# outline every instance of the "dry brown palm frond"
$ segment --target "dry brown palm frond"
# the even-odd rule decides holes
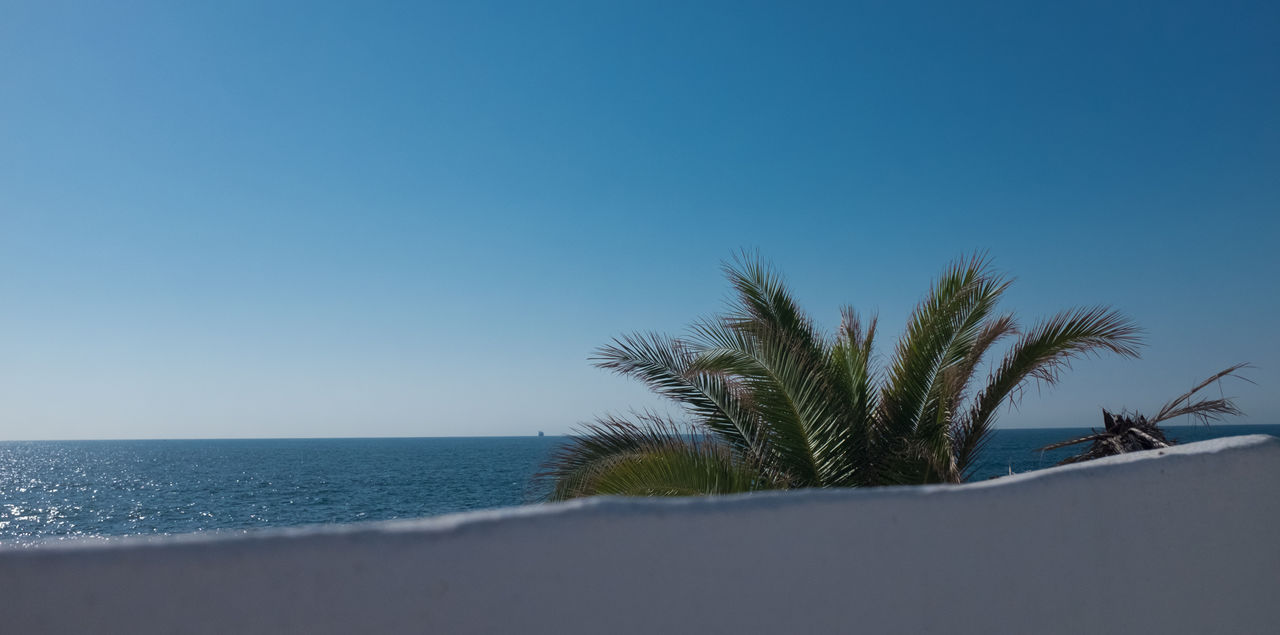
[[[1035,451],[1040,452],[1049,451],[1069,446],[1101,439],[1105,435],[1101,434],[1095,433],[1089,435],[1065,441],[1055,443],[1039,448]]]
[[[1190,401],[1194,395],[1210,385],[1228,376],[1252,382],[1238,374],[1238,371],[1253,367],[1247,363],[1240,363],[1222,370],[1207,378],[1188,391],[1166,403],[1151,421],[1153,425],[1182,415],[1193,415],[1203,423],[1213,420],[1220,420],[1226,416],[1243,414],[1234,404],[1233,399],[1225,398],[1208,400]]]
[[[1222,397],[1217,399],[1193,399],[1197,392],[1226,377],[1235,377],[1249,381],[1237,373],[1250,365],[1243,363],[1229,367],[1203,380],[1190,390],[1167,402],[1156,417],[1149,419],[1138,413],[1122,413],[1115,415],[1103,409],[1104,429],[1082,437],[1045,446],[1038,451],[1046,451],[1087,442],[1093,442],[1087,450],[1076,455],[1065,458],[1058,465],[1063,465],[1135,451],[1165,448],[1177,443],[1166,438],[1158,423],[1180,416],[1191,415],[1206,423],[1242,413],[1231,398]]]

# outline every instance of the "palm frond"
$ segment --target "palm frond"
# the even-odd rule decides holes
[[[999,407],[1011,398],[1015,398],[1028,380],[1036,380],[1047,385],[1055,384],[1073,359],[1108,352],[1131,358],[1139,357],[1138,348],[1142,342],[1140,329],[1128,318],[1117,312],[1104,307],[1093,307],[1062,312],[1036,325],[1016,342],[992,374],[986,387],[976,397],[967,415],[956,429],[955,448],[957,464],[966,471],[987,439]]]
[[[823,339],[817,331],[811,318],[799,307],[781,276],[757,254],[749,252],[739,252],[731,262],[724,263],[723,268],[724,273],[737,295],[729,318],[735,327],[747,330],[766,327],[783,335],[790,344],[816,351],[823,348]]]
[[[1226,416],[1238,415],[1242,412],[1234,405],[1234,401],[1228,398],[1192,400],[1194,395],[1210,385],[1228,376],[1250,381],[1237,373],[1242,370],[1253,367],[1247,363],[1240,363],[1222,370],[1205,379],[1188,391],[1168,401],[1151,421],[1152,425],[1166,420],[1186,415],[1194,416],[1203,423],[1213,420],[1219,420]]]
[[[774,481],[770,471],[761,469],[729,446],[691,428],[654,413],[646,412],[632,415],[633,420],[609,415],[582,427],[569,443],[557,449],[536,478],[550,482],[550,500],[559,500],[607,493],[624,494],[639,487],[627,480],[644,473],[657,478],[664,464],[673,471],[662,482],[672,491],[690,492],[690,488],[705,487],[704,493],[722,493],[750,487],[763,487]],[[676,489],[676,474],[686,476],[681,487]],[[705,471],[699,473],[691,468],[699,464]],[[751,474],[745,481],[744,474]]]
[[[977,255],[951,264],[936,283],[932,293],[913,310],[907,331],[899,343],[881,403],[882,410],[879,422],[889,439],[909,439],[908,444],[921,453],[923,462],[909,460],[896,466],[899,478],[911,483],[942,478],[952,470],[948,384],[954,384],[949,371],[964,364],[983,331],[983,327],[1009,283],[1007,279],[992,272],[985,256]]]
[[[727,374],[742,384],[750,397],[753,408],[768,425],[768,445],[778,463],[805,487],[822,484],[824,474],[834,468],[823,464],[823,454],[827,449],[819,444],[831,436],[822,434],[831,402],[826,397],[829,386],[822,361],[812,359],[807,349],[790,342],[787,334],[757,323],[748,330],[740,322],[725,320],[705,321],[696,325],[697,332],[706,340],[694,369],[702,372]]]
[[[759,418],[744,400],[743,388],[730,377],[721,373],[707,372],[693,367],[700,353],[686,341],[653,333],[624,335],[598,350],[593,358],[595,366],[640,380],[656,393],[678,403],[692,416],[731,445],[744,451],[759,452],[764,441],[760,432]]]
[[[953,411],[959,408],[972,381],[978,367],[995,344],[1007,337],[1018,333],[1018,326],[1012,314],[1005,314],[986,321],[970,347],[968,354],[962,362],[947,369],[944,386],[949,398],[947,408]]]
[[[852,440],[840,430],[831,408],[838,388],[832,385],[828,367],[830,344],[816,328],[813,321],[798,305],[780,275],[754,254],[742,253],[725,266],[725,274],[738,295],[730,313],[715,324],[719,332],[711,335],[728,349],[709,355],[710,359],[737,363],[736,374],[747,388],[754,407],[776,432],[773,444],[784,457],[791,472],[810,485],[829,484],[839,481],[848,474]]]
[[[1037,449],[1036,452],[1043,452],[1088,442],[1095,441],[1101,439],[1104,435],[1094,433],[1089,435],[1084,436],[1065,441],[1053,443]]]
[[[775,488],[779,486],[761,478],[762,474],[748,463],[738,459],[722,447],[712,444],[691,443],[683,446],[672,446],[621,457],[598,470],[594,477],[595,494],[606,494],[632,496],[679,496],[729,494]]]
[[[877,378],[872,363],[873,346],[878,320],[872,315],[864,331],[860,316],[851,308],[847,307],[842,310],[842,325],[831,350],[829,366],[834,376],[833,384],[839,404],[835,409],[840,427],[848,438],[846,451],[849,455],[850,472],[836,479],[842,484],[869,484],[874,470],[869,435],[878,405]]]

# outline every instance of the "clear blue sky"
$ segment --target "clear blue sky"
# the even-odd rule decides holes
[[[780,268],[820,323],[833,326],[843,303],[880,312],[886,334],[895,335],[935,274],[957,255],[984,248],[1018,280],[1006,303],[1026,320],[1080,304],[1112,303],[1148,330],[1143,361],[1082,361],[1063,384],[1001,417],[1002,426],[1097,426],[1099,406],[1151,409],[1204,375],[1237,361],[1255,362],[1254,385],[1229,384],[1254,423],[1280,422],[1280,293],[1280,3],[1030,3],[392,2],[30,2],[0,4],[0,439],[293,436],[410,436],[560,433],[596,414],[656,404],[636,385],[588,366],[590,351],[614,335],[635,330],[672,331],[721,307],[726,291],[717,266],[737,248],[757,248]]]

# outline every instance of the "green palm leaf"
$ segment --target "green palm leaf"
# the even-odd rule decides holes
[[[616,417],[604,417],[587,426],[567,445],[557,450],[538,477],[551,481],[551,500],[559,500],[601,494],[639,495],[682,495],[730,493],[780,486],[773,473],[734,452],[729,446],[654,413],[642,413],[634,416],[638,422]]]
[[[986,322],[1009,283],[1006,279],[992,273],[985,257],[975,256],[951,265],[939,279],[932,292],[912,313],[907,332],[899,343],[882,400],[881,434],[898,446],[889,448],[895,457],[891,471],[882,477],[897,482],[924,482],[944,479],[954,471],[948,432],[953,413],[949,410],[953,369],[963,367],[983,331]]]
[[[698,331],[706,341],[695,367],[698,371],[735,377],[751,396],[752,408],[768,426],[767,446],[775,463],[791,474],[797,483],[812,486],[821,484],[821,469],[814,447],[815,419],[822,415],[811,408],[824,406],[816,394],[822,390],[820,375],[815,374],[804,353],[787,345],[783,334],[763,328],[756,328],[754,333],[747,333],[740,323],[725,320],[717,324],[708,321],[698,325]]]
[[[877,318],[873,316],[864,330],[860,316],[852,308],[846,307],[842,312],[842,325],[830,355],[830,365],[838,403],[835,409],[842,435],[846,438],[846,451],[848,458],[848,473],[838,479],[838,484],[849,485],[872,484],[875,471],[874,458],[870,446],[869,431],[878,406],[878,393],[876,389],[876,375],[872,365],[873,344],[877,326]]]
[[[682,340],[651,333],[629,335],[615,339],[613,343],[598,350],[594,358],[596,366],[638,379],[647,385],[656,393],[674,401],[726,442],[743,451],[759,453],[764,442],[759,430],[758,417],[743,400],[743,390],[727,375],[693,367],[700,353]]]
[[[1103,306],[1062,312],[1037,325],[1019,339],[993,372],[986,387],[976,397],[968,414],[956,424],[954,437],[956,461],[960,470],[967,470],[987,440],[1000,405],[1017,396],[1029,379],[1051,385],[1057,382],[1074,358],[1106,352],[1132,358],[1139,357],[1138,348],[1141,344],[1140,330],[1132,321],[1120,314]]]

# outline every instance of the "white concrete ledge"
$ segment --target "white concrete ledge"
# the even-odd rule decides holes
[[[961,486],[808,491],[713,498],[667,499],[605,498],[417,520],[269,531],[237,536],[196,535],[0,549],[0,631],[17,633],[282,633],[519,632],[523,633],[814,632],[924,633],[1280,633],[1280,496],[1280,439],[1259,435],[1202,442]]]

